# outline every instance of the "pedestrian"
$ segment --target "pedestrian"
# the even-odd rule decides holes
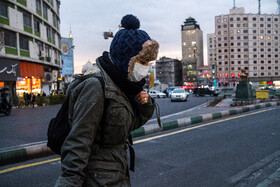
[[[46,92],[45,94],[44,90],[42,96],[45,97],[46,96]]]
[[[35,100],[36,102],[36,97],[34,93],[31,93],[30,100],[33,108],[34,108]]]
[[[130,143],[127,140],[131,132],[144,124],[152,117],[155,107],[154,100],[143,89],[145,82],[145,77],[148,73],[148,62],[156,59],[158,51],[158,43],[150,38],[148,34],[144,31],[139,29],[140,25],[140,21],[133,15],[127,15],[122,18],[121,23],[122,27],[116,34],[113,39],[110,46],[110,52],[105,52],[96,60],[96,64],[87,64],[83,67],[82,71],[84,75],[94,74],[102,77],[104,81],[104,90],[100,80],[95,77],[88,78],[83,82],[77,85],[70,84],[67,91],[68,95],[71,89],[69,108],[70,114],[69,119],[71,130],[62,147],[61,156],[61,161],[62,173],[56,182],[56,186],[131,186],[128,167],[133,170],[133,150]],[[128,147],[131,152],[130,161],[128,165],[127,151]]]

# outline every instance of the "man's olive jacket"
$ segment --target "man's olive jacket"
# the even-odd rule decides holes
[[[62,147],[61,162],[62,174],[56,182],[56,186],[130,186],[127,156],[127,145],[126,141],[131,131],[138,128],[147,122],[153,114],[155,106],[150,98],[147,104],[142,105],[142,111],[140,116],[135,116],[131,105],[128,99],[102,68],[97,59],[97,65],[94,65],[87,70],[85,75],[92,74],[103,77],[105,84],[103,89],[101,82],[95,77],[91,77],[76,85],[74,80],[69,86],[67,94],[70,94],[69,109],[69,121],[71,126],[71,130]]]

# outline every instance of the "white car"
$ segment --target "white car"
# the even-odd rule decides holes
[[[150,89],[149,94],[152,98],[166,98],[166,94],[156,90],[151,90]]]
[[[176,101],[187,101],[188,96],[189,94],[183,89],[174,89],[171,94],[171,102]]]

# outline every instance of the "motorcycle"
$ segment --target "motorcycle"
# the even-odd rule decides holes
[[[0,102],[0,113],[3,113],[8,116],[10,114],[12,106],[10,102],[10,98],[8,93],[6,92],[10,89],[6,88],[0,88],[0,95],[1,93]]]

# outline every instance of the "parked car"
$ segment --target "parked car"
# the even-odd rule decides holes
[[[183,89],[174,89],[171,93],[171,102],[176,101],[187,101],[188,95],[188,93]]]
[[[195,88],[193,92],[194,95],[199,96],[209,95],[212,96],[218,96],[219,93],[215,91],[213,91],[208,88]]]
[[[156,90],[151,90],[150,89],[149,94],[152,98],[166,98],[166,94]]]

